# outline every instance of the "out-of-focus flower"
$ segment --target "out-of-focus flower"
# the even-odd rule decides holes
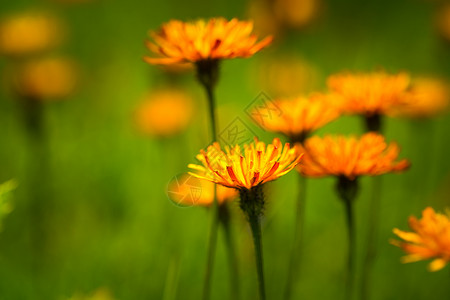
[[[27,62],[19,67],[19,68],[14,79],[15,88],[18,93],[22,95],[33,99],[45,101],[50,100],[58,100],[68,96],[73,93],[76,87],[78,76],[78,70],[74,61],[66,58],[56,57],[51,57]]]
[[[200,20],[193,22],[184,22],[176,20],[172,20],[162,26],[159,32],[150,32],[154,42],[147,41],[147,47],[160,57],[144,57],[145,61],[151,64],[176,64],[184,62],[194,62],[235,58],[244,57],[250,57],[271,43],[272,38],[268,37],[258,42],[256,36],[252,34],[253,22],[249,21],[240,21],[236,19],[228,20],[221,18],[213,18],[208,21]]]
[[[211,206],[214,201],[214,183],[208,181],[200,180],[188,174],[185,174],[177,177],[169,183],[168,190],[170,199],[179,205],[186,206]],[[238,193],[236,189],[228,188],[217,184],[216,191],[216,196],[219,205],[228,201],[234,200],[238,197]]]
[[[450,4],[447,3],[447,4],[442,7],[439,11],[439,13],[437,16],[436,21],[438,29],[443,38],[447,39],[445,40],[450,40]]]
[[[409,91],[404,95],[403,102],[395,112],[397,115],[418,118],[422,118],[431,117],[438,114],[446,109],[448,105],[450,93],[448,85],[441,80],[428,78],[419,78],[414,80]]]
[[[102,287],[93,292],[89,294],[85,295],[78,293],[67,299],[70,300],[114,300],[114,298],[109,290],[109,289]]]
[[[26,55],[44,51],[51,49],[59,45],[63,39],[64,33],[63,27],[60,21],[56,17],[44,13],[32,12],[22,14],[12,15],[2,20],[0,24],[0,53],[5,55],[16,56]]]
[[[397,161],[400,150],[397,144],[392,142],[388,145],[383,136],[375,133],[366,133],[359,139],[355,137],[335,136],[328,135],[323,138],[315,136],[306,140],[300,151],[304,153],[304,157],[300,165],[299,171],[304,175],[308,177],[316,177],[331,176],[345,177],[353,181],[357,176],[367,175],[372,176],[401,171],[409,167],[409,162],[406,160]]]
[[[257,73],[254,77],[259,79],[261,85],[268,93],[277,97],[291,97],[310,91],[315,88],[318,82],[318,70],[308,62],[298,57],[291,55],[283,55],[263,61],[257,69]]]
[[[328,80],[328,85],[331,90],[341,95],[343,100],[342,105],[343,111],[352,114],[359,114],[367,116],[378,115],[391,114],[393,109],[397,107],[402,101],[404,93],[409,87],[410,83],[410,79],[409,75],[405,73],[401,73],[393,75],[382,72],[364,74],[356,74],[346,73],[330,76]]]
[[[280,24],[275,18],[272,7],[270,2],[265,0],[254,0],[249,3],[248,9],[248,13],[249,19],[253,20],[254,24],[254,32],[258,35],[264,36],[269,35],[277,35],[280,29]]]
[[[140,105],[137,110],[135,116],[138,129],[145,134],[163,137],[176,134],[186,129],[192,119],[193,111],[193,101],[186,91],[174,89],[162,89],[154,92],[150,93]]]
[[[331,94],[315,94],[308,97],[299,97],[292,99],[274,100],[273,104],[282,112],[278,115],[262,118],[252,118],[262,127],[266,130],[273,132],[279,132],[290,138],[294,142],[302,142],[307,135],[330,122],[336,119],[340,116],[340,111],[336,103],[339,101],[339,96]]]
[[[428,207],[422,211],[422,217],[419,221],[414,215],[409,218],[409,226],[413,232],[408,232],[400,230],[396,228],[392,231],[404,241],[391,240],[391,243],[403,249],[409,255],[402,257],[402,262],[406,263],[423,260],[434,259],[427,268],[431,271],[437,271],[443,268],[450,260],[450,222],[449,215],[440,214],[435,212],[433,208]]]
[[[243,149],[238,145],[231,148],[225,145],[224,152],[217,142],[209,146],[206,151],[202,150],[196,157],[202,164],[202,166],[189,163],[188,167],[199,173],[188,173],[198,178],[203,179],[228,187],[243,190],[249,190],[252,188],[277,179],[292,170],[299,162],[302,156],[297,146],[291,148],[289,143],[285,144],[284,148],[279,139],[275,138],[272,143],[266,146],[264,142],[259,141],[255,138],[253,143],[244,145]]]
[[[311,22],[318,14],[320,6],[320,0],[274,0],[273,7],[274,15],[278,21],[286,26],[293,28],[299,28],[303,27]]]

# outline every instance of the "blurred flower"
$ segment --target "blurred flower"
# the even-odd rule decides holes
[[[199,206],[212,206],[214,199],[214,183],[208,181],[200,180],[188,174],[184,174],[169,183],[168,190],[170,193],[170,198],[179,205],[192,206],[190,205]],[[227,201],[235,200],[238,196],[237,190],[219,185],[216,186],[216,196],[219,205]]]
[[[176,134],[186,129],[192,119],[193,111],[193,103],[191,98],[185,91],[167,88],[153,92],[147,96],[137,109],[135,116],[138,129],[145,134],[157,136],[168,136]]]
[[[147,46],[151,51],[160,56],[156,58],[148,57],[144,57],[145,61],[151,64],[170,64],[186,62],[196,62],[210,60],[215,60],[228,58],[249,57],[270,44],[273,38],[268,37],[258,42],[256,36],[251,34],[254,24],[250,21],[239,21],[235,19],[228,21],[222,18],[213,18],[208,21],[200,20],[193,22],[183,22],[176,20],[172,20],[162,26],[159,32],[150,32],[154,42],[147,41]]]
[[[439,13],[436,20],[438,28],[443,38],[450,40],[450,4],[447,3],[447,4],[442,7],[439,11]]]
[[[392,240],[391,243],[403,249],[408,255],[402,258],[402,262],[406,263],[429,259],[435,259],[428,265],[429,271],[437,271],[443,268],[450,260],[450,222],[449,215],[435,213],[434,208],[428,207],[422,211],[422,217],[419,221],[414,215],[409,218],[409,226],[414,232],[408,232],[400,230],[396,228],[393,231],[396,235],[405,241]]]
[[[328,85],[331,90],[343,96],[342,108],[344,112],[352,114],[359,114],[367,116],[376,115],[390,114],[393,108],[401,103],[403,95],[408,88],[410,83],[409,75],[402,73],[391,75],[384,72],[376,72],[365,74],[356,74],[344,73],[330,76],[328,80]]]
[[[0,53],[6,55],[16,56],[32,54],[32,53],[45,51],[53,48],[59,45],[63,37],[63,31],[62,24],[54,17],[43,13],[33,12],[26,13],[10,16],[1,21],[0,26]]]
[[[188,167],[199,172],[198,174],[194,173],[188,173],[198,178],[203,179],[228,187],[244,190],[249,190],[264,183],[275,180],[292,170],[299,162],[302,156],[296,147],[291,148],[288,142],[285,144],[284,149],[279,139],[275,138],[272,143],[266,146],[264,142],[259,141],[255,138],[254,142],[250,144],[244,145],[244,149],[237,145],[231,148],[225,145],[225,151],[222,150],[220,145],[216,142],[208,147],[207,151],[201,150],[201,153],[196,156],[203,166],[191,164]]]
[[[409,167],[409,162],[405,160],[396,161],[400,150],[397,144],[392,142],[388,145],[383,136],[375,133],[366,133],[361,138],[340,136],[332,136],[328,135],[322,138],[316,136],[306,140],[300,151],[305,153],[301,164],[299,170],[302,174],[308,177],[320,177],[333,175],[334,176],[345,177],[352,180],[359,176],[364,175],[374,176],[392,172],[402,171]]]
[[[109,290],[110,289],[105,288],[101,287],[103,288],[100,288],[88,295],[83,295],[78,293],[68,299],[69,300],[114,300],[114,298]]]
[[[20,66],[15,77],[15,88],[19,94],[31,98],[45,101],[59,99],[69,96],[75,89],[77,81],[77,68],[75,63],[67,58],[55,57],[30,61]]]
[[[450,93],[448,85],[444,82],[440,80],[428,78],[420,78],[414,80],[409,91],[404,95],[402,104],[398,108],[395,113],[402,116],[406,116],[416,118],[422,118],[431,117],[445,110],[448,105],[449,97]]]
[[[277,97],[292,97],[313,89],[318,81],[318,70],[308,62],[298,57],[291,55],[283,55],[262,61],[257,70],[257,74],[251,77],[259,79],[261,86],[271,94]]]
[[[273,10],[274,14],[279,22],[289,27],[294,28],[300,28],[308,24],[317,16],[320,6],[319,0],[274,0],[273,6]]]
[[[263,128],[268,131],[281,133],[290,138],[291,142],[302,142],[307,135],[330,122],[338,118],[341,113],[336,104],[338,96],[331,94],[315,94],[308,97],[299,97],[290,100],[282,99],[273,101],[273,104],[282,112],[278,115],[273,115],[266,118],[254,118],[259,124]]]
[[[275,18],[272,7],[268,1],[264,0],[254,0],[249,3],[248,10],[248,15],[250,19],[254,21],[254,32],[258,35],[277,35],[280,29],[280,24]]]

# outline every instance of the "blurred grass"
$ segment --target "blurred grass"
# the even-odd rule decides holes
[[[0,299],[61,299],[79,291],[87,293],[105,285],[117,299],[162,299],[168,279],[176,290],[171,292],[178,299],[197,299],[201,296],[209,215],[201,208],[180,209],[172,204],[165,195],[166,185],[173,176],[186,171],[186,163],[194,161],[195,154],[208,143],[205,132],[204,95],[191,74],[182,80],[197,97],[197,119],[186,133],[163,142],[141,136],[134,131],[132,120],[133,111],[144,93],[161,82],[161,73],[141,60],[146,51],[143,43],[148,29],[154,29],[170,18],[188,19],[214,16],[245,17],[246,3],[239,1],[94,1],[73,5],[21,0],[0,2],[1,14],[28,8],[48,8],[59,13],[66,21],[70,32],[68,43],[61,51],[80,61],[83,76],[81,88],[70,100],[45,106],[45,125],[48,136],[48,170],[40,169],[41,175],[38,185],[53,197],[53,206],[46,214],[50,237],[48,248],[49,258],[37,279],[43,296],[37,296],[30,267],[33,255],[29,234],[35,225],[28,220],[27,200],[38,192],[30,181],[30,167],[41,159],[30,144],[14,97],[5,86],[0,92],[0,183],[15,177],[21,186],[15,193],[15,209],[4,221],[4,229],[0,236]],[[324,13],[317,22],[301,32],[291,32],[284,44],[270,48],[251,59],[224,61],[217,93],[219,103],[227,106],[248,123],[262,140],[269,141],[274,135],[263,132],[249,121],[244,110],[263,88],[249,75],[265,57],[297,53],[320,69],[322,89],[327,75],[342,70],[371,70],[382,67],[390,71],[408,70],[415,74],[450,75],[449,47],[440,40],[434,29],[433,18],[438,6],[426,1],[412,0],[363,2],[362,1],[324,1]],[[421,123],[387,118],[386,131],[387,139],[395,139],[402,147],[402,157],[411,159],[413,168],[404,174],[384,176],[378,259],[375,268],[372,299],[419,299],[446,298],[450,295],[447,270],[436,273],[426,272],[425,263],[400,265],[401,250],[387,244],[393,227],[406,228],[408,215],[417,214],[428,204],[440,210],[449,205],[449,161],[446,156],[450,145],[450,119],[446,116]],[[332,179],[308,180],[304,261],[301,278],[295,292],[298,299],[336,299],[342,292],[346,243],[342,205],[334,194]],[[278,299],[284,288],[294,217],[293,210],[296,191],[296,174],[290,174],[269,186],[269,201],[263,232],[269,299]],[[255,299],[256,286],[250,235],[240,212],[234,207],[234,232],[236,233],[244,299]],[[211,299],[228,298],[228,282],[225,249],[220,235]],[[363,179],[361,196],[357,199],[358,251],[362,255],[371,180]],[[345,117],[321,129],[319,133],[361,133],[360,119],[353,117]],[[235,117],[218,111],[222,128]],[[5,69],[8,61],[1,59],[0,68]]]

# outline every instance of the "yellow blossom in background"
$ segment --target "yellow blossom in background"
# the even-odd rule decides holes
[[[170,199],[179,205],[186,206],[211,206],[214,201],[214,183],[208,181],[200,180],[188,174],[183,174],[182,176],[178,176],[168,184],[168,192]],[[238,193],[236,189],[228,188],[217,184],[216,191],[216,196],[219,205],[227,201],[233,201],[238,197]]]
[[[259,79],[260,85],[265,90],[271,95],[275,97],[292,97],[307,92],[312,91],[318,84],[319,72],[311,63],[293,55],[281,55],[262,61],[258,67],[256,73],[251,77]]]
[[[448,84],[441,80],[429,78],[419,78],[414,80],[409,91],[404,95],[403,102],[396,111],[398,115],[416,118],[422,118],[431,117],[444,111],[448,107],[450,93]]]
[[[294,28],[300,28],[310,23],[318,14],[320,7],[320,0],[273,0],[273,8],[274,14],[277,20],[281,23],[289,27]]]
[[[327,82],[330,90],[341,95],[343,100],[342,107],[343,111],[350,114],[359,114],[367,116],[378,114],[391,114],[393,110],[401,103],[404,94],[409,87],[410,83],[410,77],[407,73],[390,74],[383,72],[373,72],[375,73],[359,74],[345,73],[334,75],[329,77]]]
[[[151,64],[177,64],[185,62],[195,62],[207,60],[213,60],[250,57],[271,43],[272,38],[268,37],[258,42],[257,36],[252,34],[253,26],[253,22],[249,21],[241,21],[234,19],[229,21],[223,18],[214,18],[207,21],[201,20],[190,22],[184,22],[176,20],[172,20],[162,26],[158,32],[151,32],[150,34],[154,42],[148,41],[147,46],[151,51],[160,57],[144,57],[145,61]]]
[[[75,62],[66,58],[56,57],[47,58],[29,61],[19,67],[19,68],[14,79],[15,88],[18,93],[24,96],[43,101],[59,99],[66,97],[73,93],[76,87],[78,76],[78,71]]]
[[[440,9],[438,14],[436,20],[437,27],[442,37],[449,41],[450,41],[450,4],[447,3]]]
[[[339,108],[336,104],[339,100],[339,96],[331,94],[314,94],[308,97],[298,97],[294,99],[282,99],[271,101],[280,110],[280,114],[276,114],[269,116],[252,118],[262,127],[268,131],[281,133],[288,137],[293,141],[298,141],[302,140],[310,133],[336,119],[340,116],[340,112]],[[258,111],[258,107],[251,114],[256,117]]]
[[[108,288],[104,288],[102,287],[91,293],[86,295],[79,293],[78,293],[67,299],[70,300],[113,300],[115,299],[112,295]]]
[[[176,89],[170,89],[168,88],[155,91],[146,96],[137,109],[135,115],[135,120],[138,128],[142,133],[155,136],[168,136],[176,134],[186,129],[192,119],[193,113],[193,102],[190,96],[184,91]]]
[[[0,22],[0,53],[5,55],[16,56],[26,55],[49,50],[59,45],[63,39],[64,31],[59,20],[54,17],[44,13],[32,12],[8,16]]]
[[[405,170],[409,167],[409,162],[405,159],[397,161],[400,150],[397,144],[392,142],[388,145],[383,136],[375,133],[366,133],[360,138],[337,135],[338,136],[328,135],[323,138],[315,136],[306,140],[300,151],[304,152],[304,157],[300,166],[299,171],[305,176],[309,177],[338,176],[343,176],[351,180],[359,176],[366,175],[372,176]]]
[[[265,0],[254,0],[250,1],[247,9],[247,14],[254,23],[254,30],[255,34],[263,36],[270,35],[277,36],[280,30],[280,25],[278,21],[274,16],[272,7],[270,2]]]
[[[299,162],[302,156],[298,150],[297,146],[291,148],[289,143],[286,143],[284,147],[278,138],[275,138],[271,144],[266,145],[255,138],[254,142],[241,147],[237,145],[233,147],[225,146],[223,151],[220,145],[216,142],[208,147],[206,151],[202,150],[196,157],[203,165],[188,164],[188,167],[199,173],[188,173],[198,178],[207,180],[227,187],[247,190],[267,182],[275,180],[292,170]]]
[[[422,218],[418,219],[412,215],[409,219],[409,226],[412,230],[412,232],[403,231],[396,228],[392,231],[404,241],[391,240],[391,243],[403,249],[408,255],[402,258],[402,262],[406,263],[424,260],[433,259],[428,268],[431,271],[437,271],[443,268],[450,260],[450,222],[449,215],[440,214],[435,212],[433,208],[428,207],[422,211]]]

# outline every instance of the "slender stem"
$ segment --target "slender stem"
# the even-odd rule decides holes
[[[261,227],[260,216],[254,215],[249,215],[249,221],[252,233],[254,243],[255,253],[255,259],[257,271],[259,291],[260,297],[261,300],[266,300],[265,291],[263,264],[262,242],[261,233]]]
[[[287,283],[284,298],[287,300],[291,298],[292,290],[294,284],[298,275],[299,266],[301,259],[302,246],[303,236],[304,218],[306,187],[306,178],[299,174],[298,175],[298,195],[296,205],[295,227],[294,230],[294,242],[291,253],[290,263],[288,267],[288,272]]]
[[[205,60],[197,62],[196,66],[197,68],[197,77],[199,81],[204,88],[205,89],[208,102],[212,142],[217,140],[217,128],[215,112],[215,105],[214,88],[217,82],[218,74],[218,60]],[[217,241],[217,236],[219,220],[219,209],[216,196],[216,186],[214,186],[214,199],[212,209],[213,215],[210,230],[207,259],[204,282],[203,297],[204,300],[208,300],[210,298],[211,282],[211,278],[213,271],[215,252]]]
[[[377,243],[379,220],[379,216],[381,195],[382,177],[378,176],[373,178],[372,195],[370,201],[369,214],[367,238],[367,245],[366,252],[363,264],[362,274],[361,289],[361,299],[369,299],[370,295],[370,289],[371,273],[374,261],[376,257],[377,251],[376,243]]]
[[[219,206],[219,220],[223,226],[224,232],[224,237],[228,255],[229,268],[230,284],[230,298],[236,300],[240,298],[239,276],[237,256],[235,251],[235,247],[234,242],[230,220],[230,214],[229,209],[226,203]]]

